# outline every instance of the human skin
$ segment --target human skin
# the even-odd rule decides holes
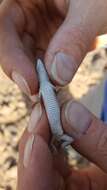
[[[87,158],[100,167],[94,165],[94,164],[87,168],[79,170],[72,169],[68,162],[66,155],[63,150],[59,150],[57,153],[52,151],[49,147],[50,141],[50,137],[51,137],[47,119],[44,110],[41,118],[37,125],[35,122],[35,127],[30,134],[27,128],[21,139],[19,149],[19,157],[18,176],[18,180],[17,189],[20,190],[44,190],[48,189],[55,190],[79,190],[83,189],[88,190],[107,190],[107,166],[106,162],[107,158],[106,155],[107,146],[106,141],[107,131],[106,126],[98,121],[94,116],[90,114],[92,121],[90,125],[88,130],[84,129],[85,133],[78,137],[80,131],[76,126],[75,128],[65,124],[67,122],[64,116],[65,103],[62,107],[62,117],[64,130],[71,135],[73,130],[77,131],[77,137],[72,145],[73,147]],[[33,137],[32,147],[28,150],[28,143]],[[27,146],[27,162],[25,159],[25,150]],[[86,112],[88,110],[83,110]],[[96,130],[98,126],[98,131]],[[106,128],[104,132],[104,127]],[[101,130],[102,127],[102,132]]]
[[[0,58],[1,64],[6,74],[15,81],[24,92],[31,97],[38,93],[38,81],[35,72],[34,62],[39,57],[43,58],[49,75],[51,79],[55,84],[64,85],[71,81],[82,60],[94,42],[96,36],[106,32],[107,18],[107,0],[78,0],[78,2],[74,0],[69,1],[59,0],[54,1],[46,0],[3,0],[3,1],[0,7]],[[60,170],[59,177],[54,177],[59,168],[53,167],[53,158],[48,146],[49,131],[45,115],[41,120],[41,126],[37,128],[33,131],[38,143],[34,143],[34,151],[32,154],[33,160],[26,169],[23,165],[23,155],[25,144],[31,135],[27,130],[22,139],[20,147],[19,178],[18,189],[44,189],[50,189],[51,187],[56,190],[60,187],[61,176],[65,179],[61,189],[65,188],[68,189],[80,189],[80,184],[83,189],[94,189],[106,189],[107,183],[106,185],[107,178],[106,174],[107,170],[107,158],[106,154],[107,146],[107,126],[104,124],[84,109],[79,109],[83,111],[78,111],[80,106],[77,102],[76,107],[73,111],[73,107],[70,103],[69,112],[62,111],[62,121],[65,132],[74,137],[75,141],[73,145],[78,151],[101,168],[101,170],[95,167],[77,172],[71,171],[67,176],[63,163],[64,175]],[[76,122],[77,121],[78,116],[82,122],[74,124],[74,117]],[[44,179],[45,187],[40,187],[40,186]],[[43,174],[43,170],[46,165],[46,161],[48,164]],[[66,110],[68,106],[66,104],[63,109]],[[38,181],[37,173],[40,176]],[[88,122],[84,121],[87,117]],[[65,115],[68,117],[65,120]],[[85,127],[81,129],[83,125]],[[71,117],[73,113],[73,118]]]
[[[0,56],[1,64],[6,74],[16,82],[25,93],[25,90],[28,96],[37,94],[38,90],[38,83],[37,76],[35,73],[35,68],[33,63],[36,62],[36,58],[43,57],[45,61],[46,67],[50,77],[56,81],[59,85],[62,84],[64,85],[70,81],[71,81],[73,76],[87,52],[90,48],[94,42],[95,37],[100,34],[105,32],[106,30],[107,17],[106,16],[107,5],[106,0],[89,0],[85,1],[79,0],[78,3],[74,0],[70,1],[58,0],[47,1],[37,0],[5,0],[1,2],[0,13]],[[27,87],[14,76],[13,72],[16,72],[23,77],[26,82]],[[57,65],[57,72],[54,66]],[[55,59],[59,63],[55,64]],[[66,67],[62,66],[66,63]],[[28,93],[28,87],[30,88]]]

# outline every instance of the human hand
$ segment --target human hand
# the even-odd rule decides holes
[[[31,100],[35,102],[36,98],[35,96],[38,91],[38,84],[37,77],[35,69],[35,65],[37,57],[45,58],[44,56],[50,40],[57,29],[62,22],[64,16],[62,12],[56,6],[55,2],[50,0],[46,1],[39,0],[35,1],[27,0],[3,0],[0,6],[0,59],[2,67],[7,75],[14,80],[25,93],[29,96]],[[60,3],[60,7],[62,7],[64,3]],[[64,9],[65,12],[65,6]]]
[[[71,168],[68,164],[66,156],[62,150],[57,153],[52,153],[49,147],[51,137],[47,120],[44,109],[40,107],[40,104],[37,104],[34,109],[31,116],[30,121],[28,128],[25,132],[21,139],[20,146],[20,154],[18,176],[18,190],[44,190],[48,189],[55,190],[79,190],[83,189],[88,190],[88,189],[97,190],[106,190],[107,186],[107,139],[107,126],[99,120],[93,115],[84,107],[80,104],[74,101],[69,101],[61,106],[61,113],[63,128],[65,132],[74,138],[74,142],[72,145],[73,147],[97,166],[91,166],[82,170],[75,170]]]
[[[63,85],[67,84],[71,80],[73,76],[90,47],[93,43],[96,36],[106,31],[107,5],[106,0],[79,0],[78,2],[74,0],[69,1],[59,0],[48,1],[36,0],[33,1],[29,0],[3,0],[0,6],[0,58],[1,64],[6,74],[15,81],[26,94],[36,103],[36,95],[38,91],[38,84],[37,77],[35,73],[35,68],[33,63],[36,62],[36,58],[40,57],[44,58],[47,70],[52,80],[56,81],[59,85]]]

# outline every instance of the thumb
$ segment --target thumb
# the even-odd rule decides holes
[[[77,11],[74,6],[74,12],[70,5],[68,13],[65,20],[56,33],[53,38],[49,45],[45,58],[46,67],[51,79],[58,83],[60,85],[65,85],[69,83],[77,70],[81,62],[85,56],[88,51],[89,51],[91,47],[94,42],[94,40],[97,35],[96,27],[94,27],[94,25],[96,26],[97,25],[93,23],[93,27],[90,28],[91,23],[90,22],[90,18],[84,17],[86,10],[85,11],[80,8],[80,9],[77,13]],[[84,16],[82,13],[82,10],[84,12]]]
[[[37,107],[36,105],[32,113],[29,125],[32,126],[32,131],[25,130],[25,131],[21,138],[19,145],[19,153],[18,172],[18,185],[17,189],[20,190],[36,190],[34,189],[41,190],[54,189],[58,189],[59,186],[62,185],[61,180],[59,180],[59,173],[57,173],[53,166],[53,158],[50,150],[48,144],[50,138],[50,134],[47,117],[46,116],[45,110],[43,110],[41,119],[37,123],[34,116],[37,114]]]
[[[53,172],[52,167],[52,161],[51,154],[48,148],[48,146],[41,136],[36,135],[35,137],[32,133],[32,135],[24,134],[23,138],[24,138],[23,142],[26,144],[21,144],[20,151],[20,155],[18,171],[18,190],[32,190],[39,189],[37,190],[47,189],[51,189],[51,185],[54,186],[54,184],[52,180],[51,173]],[[23,165],[23,161],[24,159],[24,163]]]
[[[81,104],[74,101],[70,101],[63,107],[62,112],[62,121],[65,132],[72,136],[74,138],[74,142],[73,144],[74,148],[91,161],[98,165],[100,168],[107,172],[107,125],[98,119],[92,114],[82,105]]]

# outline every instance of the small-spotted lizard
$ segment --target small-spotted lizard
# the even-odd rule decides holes
[[[57,140],[61,145],[62,147],[66,147],[66,146],[71,144],[72,141],[73,143],[73,138],[64,133],[63,129],[62,128],[60,112],[60,108],[58,102],[55,91],[55,87],[52,85],[50,81],[44,65],[42,61],[39,58],[37,61],[36,71],[37,70],[40,85],[40,89],[39,94],[43,101],[47,116],[50,126],[53,137],[53,139]]]

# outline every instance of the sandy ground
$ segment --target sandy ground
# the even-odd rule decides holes
[[[98,117],[100,117],[101,112],[101,108],[103,100],[104,92],[104,86],[106,78],[107,64],[107,54],[106,49],[100,49],[88,54],[78,71],[69,87],[70,91],[74,98],[78,100],[83,103],[86,107]]]
[[[17,169],[18,151],[18,143],[21,136],[25,128],[27,127],[29,119],[29,113],[28,104],[26,104],[25,98],[17,86],[10,81],[3,73],[0,69],[0,156],[1,154],[0,161],[0,190],[15,190],[16,188]],[[69,91],[72,97],[80,101],[85,105],[97,116],[100,117],[101,107],[103,98],[104,84],[105,77],[107,66],[107,51],[103,49],[102,50],[98,50],[93,53],[88,54],[88,55],[79,69],[75,77],[72,82],[69,86]],[[88,161],[83,158],[79,155],[72,149],[70,156],[71,164],[76,167],[78,166],[82,167],[88,164]]]

